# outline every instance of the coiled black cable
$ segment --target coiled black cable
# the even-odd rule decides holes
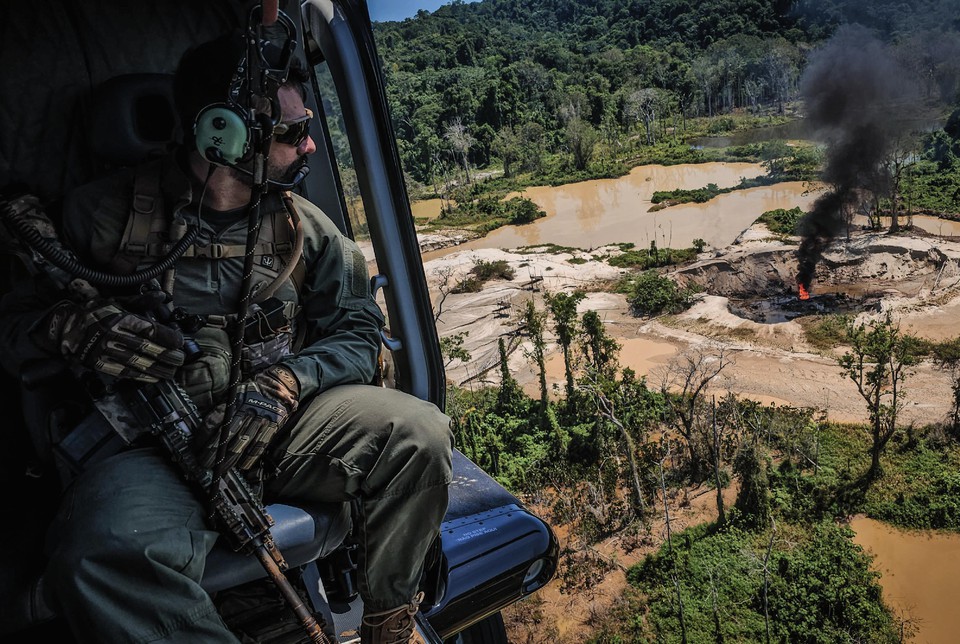
[[[85,280],[93,285],[120,288],[134,287],[158,277],[173,266],[176,261],[182,256],[198,236],[199,230],[192,226],[166,255],[156,263],[130,274],[122,275],[107,273],[93,269],[84,265],[59,245],[43,237],[39,231],[20,213],[16,212],[8,202],[3,202],[2,216],[20,239],[53,265],[75,277]]]

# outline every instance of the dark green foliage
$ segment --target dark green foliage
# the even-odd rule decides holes
[[[461,282],[451,289],[451,293],[472,293],[479,292],[485,283],[493,279],[512,280],[516,273],[505,260],[488,261],[484,260],[478,260],[468,275]]]
[[[647,270],[630,280],[626,287],[631,311],[638,316],[680,312],[689,306],[695,291],[689,288],[680,288],[670,277],[662,276],[653,270]]]
[[[505,201],[501,197],[502,188],[495,184],[487,185],[473,182],[470,189],[457,191],[454,196],[457,205],[450,211],[446,211],[434,222],[446,226],[473,227],[481,232],[485,233],[505,225],[521,225],[529,223],[547,215],[531,200],[524,197],[514,197]]]
[[[496,260],[492,261],[478,260],[471,272],[474,276],[483,281],[488,281],[494,279],[500,279],[510,281],[516,276],[514,271],[505,260]]]
[[[448,7],[399,23],[377,23],[375,32],[387,81],[387,92],[404,168],[414,179],[428,185],[456,171],[464,150],[472,163],[484,166],[495,156],[509,177],[528,170],[543,173],[551,155],[585,178],[598,175],[595,166],[606,167],[602,174],[615,177],[623,165],[600,154],[613,127],[617,136],[636,133],[637,151],[652,144],[678,144],[677,153],[691,154],[674,128],[701,113],[729,112],[736,107],[771,105],[782,99],[782,91],[763,81],[765,55],[774,50],[785,53],[776,63],[794,75],[802,57],[795,20],[784,9],[757,2],[734,4],[714,1],[695,7],[678,2],[593,0],[568,7],[553,0],[490,0]],[[453,122],[460,122],[473,144],[457,151],[444,135]],[[733,54],[746,63],[726,78],[720,72],[722,61]],[[731,90],[704,96],[701,86],[704,80]],[[700,58],[710,78],[697,78],[692,69]],[[716,132],[734,128],[735,119],[712,126]],[[751,78],[755,90],[748,98],[741,88]],[[638,103],[637,95],[653,99]]]
[[[650,249],[635,250],[632,244],[620,244],[623,253],[608,258],[607,263],[612,266],[627,268],[638,268],[643,270],[668,266],[682,263],[695,259],[698,252],[696,247],[684,249],[657,248],[655,243],[652,243]]]
[[[652,203],[659,204],[662,202],[677,203],[686,203],[690,202],[699,203],[703,203],[722,193],[727,192],[732,190],[732,188],[721,189],[716,184],[710,183],[706,187],[692,190],[680,189],[669,191],[655,191],[651,198]]]
[[[847,335],[851,348],[837,360],[845,376],[855,383],[861,396],[866,403],[870,419],[871,449],[872,463],[866,476],[869,482],[881,474],[880,456],[889,441],[899,431],[898,416],[904,405],[903,394],[904,383],[912,368],[918,362],[917,341],[901,333],[898,324],[892,321],[889,312],[883,319],[864,324],[848,323]]]
[[[440,338],[440,349],[445,361],[446,366],[456,360],[463,362],[469,362],[471,359],[471,354],[463,346],[468,332],[462,332]]]
[[[866,497],[865,511],[871,516],[905,528],[918,529],[945,529],[960,532],[960,447],[954,437],[940,433],[934,427],[914,432],[912,440],[905,441],[885,456],[885,476],[870,489]]]
[[[770,534],[753,535],[730,525],[720,529],[704,524],[674,536],[672,555],[664,548],[629,570],[628,578],[646,598],[645,606],[649,632],[635,632],[636,641],[680,642],[674,574],[680,586],[688,642],[765,642],[763,599],[764,578],[763,567]],[[774,539],[774,548],[768,564],[770,624],[774,642],[845,643],[852,642],[897,642],[892,621],[883,604],[877,574],[869,568],[870,558],[852,540],[852,530],[825,522],[808,533],[791,531],[788,539]],[[717,619],[712,599],[715,592],[722,618]]]
[[[511,225],[521,225],[531,223],[537,219],[546,216],[546,212],[541,209],[530,199],[521,197],[514,197],[506,202],[505,207]]]
[[[960,472],[945,470],[936,453],[928,452],[917,457],[935,461],[918,475],[911,475],[909,481],[909,493],[902,493],[889,500],[869,502],[866,508],[871,517],[897,525],[918,529],[947,529],[960,532]]]
[[[852,541],[853,533],[849,528],[827,522],[817,525],[808,539],[795,548],[777,553],[772,562],[773,573],[769,595],[769,611],[777,641],[820,643],[868,641],[877,643],[898,641],[891,618],[884,608],[878,573],[870,569],[871,557]]]
[[[902,192],[914,210],[934,214],[947,214],[960,212],[960,164],[955,163],[952,151],[949,156],[942,159],[940,164],[930,161],[919,161],[909,166],[905,171]]]
[[[609,335],[600,316],[596,311],[591,310],[585,312],[582,317],[581,323],[584,334],[583,348],[588,364],[588,369],[598,374],[601,379],[612,380],[618,367],[618,354],[621,347],[617,341]]]
[[[577,317],[577,306],[586,296],[585,292],[577,290],[570,294],[564,293],[548,294],[546,298],[547,304],[554,321],[554,327],[564,360],[565,379],[566,385],[565,391],[567,399],[572,399],[574,395],[574,377],[572,359],[573,341],[578,330]]]
[[[762,529],[768,527],[771,511],[770,495],[768,471],[769,465],[767,456],[759,444],[748,444],[742,446],[738,452],[734,464],[734,473],[740,480],[740,486],[735,506],[739,513],[739,519],[744,526],[753,529]]]
[[[777,209],[764,212],[756,221],[765,224],[770,231],[776,234],[792,236],[799,234],[798,227],[799,222],[805,213],[798,207],[790,209]]]
[[[673,536],[672,555],[664,548],[628,570],[628,580],[646,596],[645,609],[650,632],[636,634],[636,641],[681,642],[675,586],[672,577],[676,575],[680,587],[688,642],[742,641],[747,642],[762,642],[764,630],[763,616],[753,608],[763,582],[757,571],[757,559],[763,556],[751,535],[730,525],[715,532],[710,525],[700,525]],[[712,599],[714,589],[723,611],[723,618],[718,625],[714,615]]]
[[[719,195],[741,190],[769,185],[792,179],[784,176],[785,171],[781,170],[779,174],[750,178],[742,178],[737,185],[723,188],[711,183],[705,187],[696,189],[678,189],[670,191],[655,191],[651,197],[652,203],[659,205],[650,210],[658,210],[671,205],[686,203],[704,203]]]

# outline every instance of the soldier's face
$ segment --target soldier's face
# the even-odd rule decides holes
[[[268,167],[268,179],[284,183],[292,181],[298,170],[307,163],[307,156],[316,151],[316,144],[308,134],[302,141],[291,143],[285,143],[275,140],[271,143]],[[298,91],[290,86],[282,86],[278,93],[278,100],[281,108],[282,122],[291,122],[303,118],[306,113],[306,109]]]

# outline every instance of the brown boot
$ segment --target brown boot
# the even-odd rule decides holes
[[[414,617],[425,594],[421,592],[414,597],[410,604],[384,611],[372,613],[364,612],[360,630],[360,644],[425,644],[424,640],[416,630]]]

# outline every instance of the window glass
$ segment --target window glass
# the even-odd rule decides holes
[[[370,239],[369,226],[365,215],[354,163],[343,117],[343,110],[337,95],[332,75],[326,62],[320,62],[314,69],[325,124],[330,136],[332,152],[340,181],[350,226],[354,238],[366,256],[371,275],[377,274],[375,256]]]

